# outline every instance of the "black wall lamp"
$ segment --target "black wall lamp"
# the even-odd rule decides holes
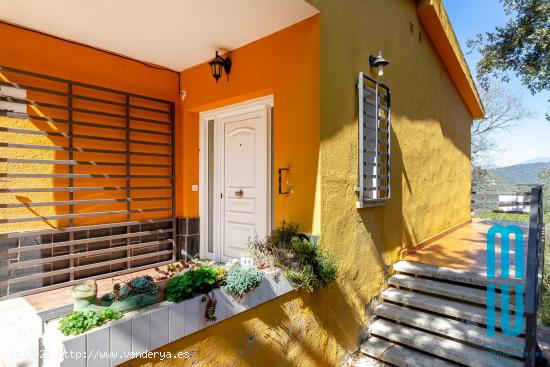
[[[217,82],[222,75],[224,70],[229,81],[229,75],[231,68],[232,63],[229,57],[224,58],[218,54],[218,51],[216,51],[215,58],[210,61],[209,64],[211,67],[212,75]]]
[[[382,53],[380,49],[379,52],[377,56],[370,55],[369,60],[370,66],[377,69],[378,71],[378,76],[383,76],[383,68],[389,64],[389,61],[382,56]]]

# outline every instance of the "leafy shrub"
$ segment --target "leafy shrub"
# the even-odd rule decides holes
[[[179,302],[191,298],[197,294],[206,293],[219,286],[220,281],[218,269],[212,267],[207,265],[203,265],[196,269],[187,271],[181,275],[175,276],[169,280],[165,287],[165,292],[166,300],[174,302]]]
[[[272,234],[262,241],[257,240],[251,243],[249,247],[253,255],[257,257],[267,257],[275,266],[283,269],[286,275],[295,288],[304,288],[311,292],[316,287],[325,287],[337,278],[338,267],[334,258],[327,252],[323,250],[306,235],[298,233],[298,225],[294,224],[289,224],[283,221],[280,227],[274,230]]]
[[[61,320],[59,326],[59,330],[65,335],[78,335],[94,327],[102,325],[106,320],[117,320],[122,317],[122,313],[111,310],[113,309],[106,308],[99,313],[90,310],[86,311],[74,311],[64,316]]]
[[[247,293],[258,286],[261,282],[263,278],[263,272],[253,267],[245,268],[239,265],[234,265],[229,268],[223,289],[227,292],[238,298],[242,298]]]
[[[299,288],[305,288],[309,290],[313,290],[313,284],[315,283],[316,279],[313,269],[309,264],[300,268],[294,269],[284,269],[285,274],[288,279],[293,285],[294,287]]]
[[[276,229],[272,233],[269,237],[267,241],[271,242],[272,246],[277,247],[287,247],[287,244],[291,243],[293,237],[302,236],[298,233],[299,225],[292,223],[287,223],[286,221],[282,221],[281,225]]]
[[[322,287],[326,287],[337,278],[338,272],[338,266],[336,261],[334,257],[329,253],[325,251],[320,250],[317,255],[317,264],[315,272],[317,277],[318,284]]]
[[[108,320],[117,320],[121,318],[123,313],[115,311],[110,308],[105,308],[103,309],[102,309],[99,315],[101,319],[105,321]]]

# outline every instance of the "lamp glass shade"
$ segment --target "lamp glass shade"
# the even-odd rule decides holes
[[[216,81],[216,83],[221,76],[222,76],[223,68],[223,62],[217,57],[209,63],[211,67],[212,75]]]

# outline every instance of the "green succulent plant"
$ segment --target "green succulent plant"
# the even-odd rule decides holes
[[[158,293],[160,287],[156,284],[151,276],[146,275],[146,276],[135,277],[129,282],[129,286],[131,294],[141,294],[154,295]]]
[[[242,298],[249,292],[258,286],[262,281],[264,274],[263,272],[253,267],[245,268],[239,265],[234,265],[227,271],[227,275],[223,289],[227,292],[238,298]]]
[[[113,286],[113,291],[107,293],[102,296],[101,299],[104,302],[109,302],[120,301],[126,299],[130,294],[130,287],[126,284],[115,283]]]

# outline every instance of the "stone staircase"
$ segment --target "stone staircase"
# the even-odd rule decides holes
[[[389,287],[381,293],[381,303],[374,308],[374,315],[368,326],[368,338],[361,346],[362,355],[356,362],[355,366],[390,366],[407,367],[412,366],[427,367],[444,366],[495,367],[519,367],[524,365],[522,359],[525,343],[524,337],[511,337],[499,332],[493,337],[487,336],[486,295],[486,278],[479,274],[404,261],[394,264],[395,275],[391,276],[388,281]],[[497,295],[497,308],[496,321],[499,328],[500,316],[498,309],[500,299]]]

